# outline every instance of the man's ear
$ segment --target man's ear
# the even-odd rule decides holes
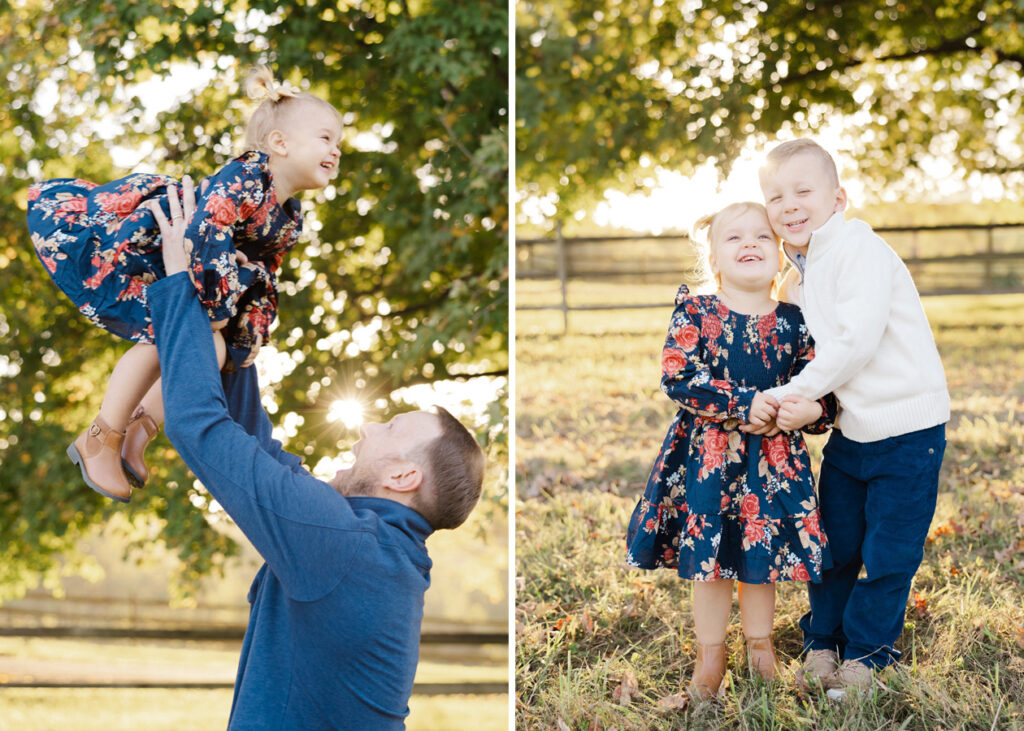
[[[410,462],[402,461],[391,464],[385,471],[383,478],[383,487],[396,492],[413,492],[421,486],[423,479],[423,473],[420,467]]]
[[[287,155],[287,137],[281,130],[275,129],[269,133],[267,140],[267,145],[270,152],[279,155]]]

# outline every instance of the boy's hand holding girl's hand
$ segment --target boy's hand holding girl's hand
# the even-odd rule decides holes
[[[773,436],[782,431],[795,431],[819,419],[823,413],[821,404],[798,395],[789,395],[784,397],[781,403],[771,396],[759,391],[754,397],[748,416],[748,423],[740,426],[740,430],[746,433],[768,436]]]
[[[785,431],[795,431],[821,418],[823,411],[821,404],[798,395],[789,395],[784,397],[779,407],[776,418],[776,422],[779,428]]]

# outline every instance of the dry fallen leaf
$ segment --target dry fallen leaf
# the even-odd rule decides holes
[[[669,710],[682,710],[686,708],[689,702],[688,696],[684,693],[676,693],[659,699],[656,704],[662,708]]]
[[[557,726],[559,731],[571,731],[569,725],[560,717],[556,719]]]
[[[619,684],[613,691],[613,699],[616,699],[621,706],[628,706],[632,701],[632,696],[638,692],[638,682],[634,673],[630,670],[625,670],[622,675]]]
[[[1012,543],[1003,550],[1001,551],[996,551],[994,555],[997,563],[1004,564],[1008,562],[1011,556],[1012,556],[1024,547],[1024,542],[1019,543]]]
[[[1018,625],[1014,625],[1015,642],[1019,648],[1024,649],[1024,626]]]

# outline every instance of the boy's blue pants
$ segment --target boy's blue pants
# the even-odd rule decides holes
[[[833,560],[833,568],[824,572],[821,584],[807,583],[811,610],[800,619],[805,649],[833,649],[845,660],[853,659],[878,668],[896,662],[901,654],[893,647],[901,632],[912,579],[923,558],[923,549],[936,503],[939,470],[945,446],[945,424],[874,442],[858,443],[845,437],[834,429],[824,449],[819,485],[819,498],[822,521]],[[858,579],[862,566],[867,576]]]

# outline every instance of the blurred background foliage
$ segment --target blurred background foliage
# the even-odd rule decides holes
[[[559,0],[554,3],[519,0],[516,12],[516,143],[517,186],[519,197],[545,198],[552,203],[551,221],[591,207],[609,187],[629,192],[656,186],[655,167],[691,174],[705,161],[715,161],[724,177],[748,143],[766,144],[775,136],[815,135],[822,126],[841,122],[844,133],[839,153],[854,162],[871,198],[885,193],[891,200],[925,199],[936,178],[960,177],[968,187],[993,182],[1018,196],[1024,187],[1022,159],[1024,4],[1018,0],[834,2],[819,0],[692,0],[680,1]]]
[[[330,101],[343,113],[346,126],[340,174],[330,188],[303,196],[305,234],[281,268],[280,322],[260,361],[265,403],[289,450],[303,455],[308,466],[335,456],[358,437],[330,409],[345,398],[363,401],[369,421],[413,408],[395,389],[456,381],[487,401],[463,412],[489,450],[492,468],[483,501],[493,515],[507,511],[508,229],[508,9],[504,3],[443,0],[304,1],[300,3],[94,0],[17,0],[0,5],[0,213],[0,598],[19,596],[39,581],[59,592],[60,576],[89,568],[74,545],[91,528],[121,510],[135,527],[126,547],[161,541],[181,557],[176,590],[184,596],[238,548],[226,534],[212,529],[219,511],[161,435],[149,454],[155,477],[126,507],[116,506],[85,487],[63,449],[97,412],[108,374],[127,344],[90,325],[51,283],[31,248],[24,217],[27,186],[44,178],[74,176],[105,182],[137,169],[197,178],[214,172],[236,153],[251,105],[238,86],[249,65],[266,62],[278,76]]]

